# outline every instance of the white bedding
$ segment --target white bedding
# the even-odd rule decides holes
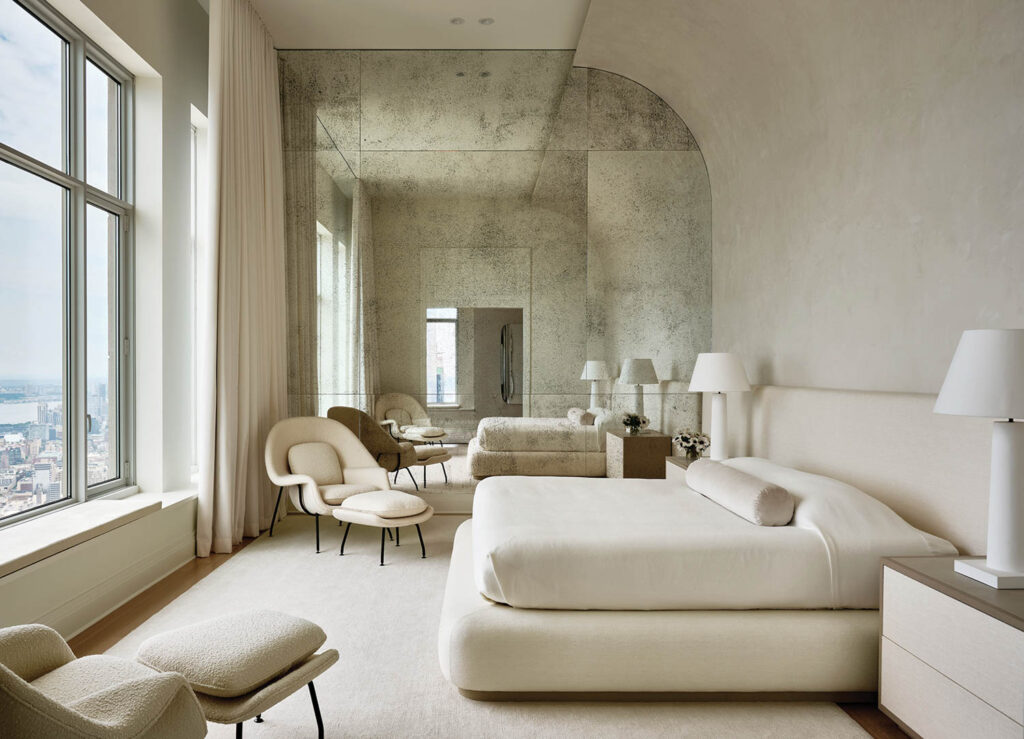
[[[661,480],[512,477],[490,478],[480,483],[475,493],[473,521],[475,581],[481,595],[520,608],[637,610],[799,608],[878,608],[881,557],[952,554],[957,550],[948,542],[915,529],[879,501],[844,483],[779,466],[760,458],[730,459],[726,464],[786,488],[798,499],[793,521],[789,526],[767,527],[754,525],[679,483]]]

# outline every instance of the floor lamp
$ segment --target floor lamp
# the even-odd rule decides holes
[[[998,589],[1024,589],[1024,423],[1013,419],[1024,419],[1024,329],[964,330],[934,407],[936,413],[1003,419],[993,423],[988,518],[987,555],[986,559],[956,559],[953,566],[956,572]]]
[[[727,459],[726,448],[727,419],[726,414],[726,392],[737,391],[750,391],[750,386],[742,363],[737,355],[729,353],[700,353],[697,358],[689,387],[689,392],[712,392],[711,403],[710,459],[715,460]]]
[[[611,379],[611,377],[606,362],[601,360],[587,360],[582,374],[580,380],[591,380],[590,409],[600,408],[599,401],[599,382]]]

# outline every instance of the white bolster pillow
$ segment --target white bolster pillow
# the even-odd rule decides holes
[[[794,498],[786,489],[716,461],[701,459],[692,463],[686,470],[686,483],[690,488],[749,521],[762,526],[786,526],[793,517],[795,506]]]

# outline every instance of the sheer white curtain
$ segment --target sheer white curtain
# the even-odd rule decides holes
[[[374,275],[372,227],[372,204],[366,188],[362,181],[355,182],[353,208],[353,242],[356,252],[356,263],[354,272],[358,297],[358,334],[359,348],[355,354],[358,358],[356,391],[360,394],[360,407],[372,416],[375,397],[380,393],[379,379],[377,328],[377,306]]]
[[[277,55],[268,32],[248,0],[212,0],[210,34],[210,135],[212,240],[202,263],[200,311],[202,334],[200,357],[200,478],[197,555],[228,551],[245,536],[254,536],[270,524],[274,498],[263,464],[263,447],[270,427],[286,414],[287,396],[283,165]]]

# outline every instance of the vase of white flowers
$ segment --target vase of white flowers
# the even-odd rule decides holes
[[[649,420],[646,416],[634,413],[623,413],[622,422],[630,434],[638,434],[649,425]]]
[[[686,458],[690,462],[694,461],[700,458],[710,445],[710,440],[709,436],[698,431],[682,430],[677,430],[673,440],[675,446]]]

